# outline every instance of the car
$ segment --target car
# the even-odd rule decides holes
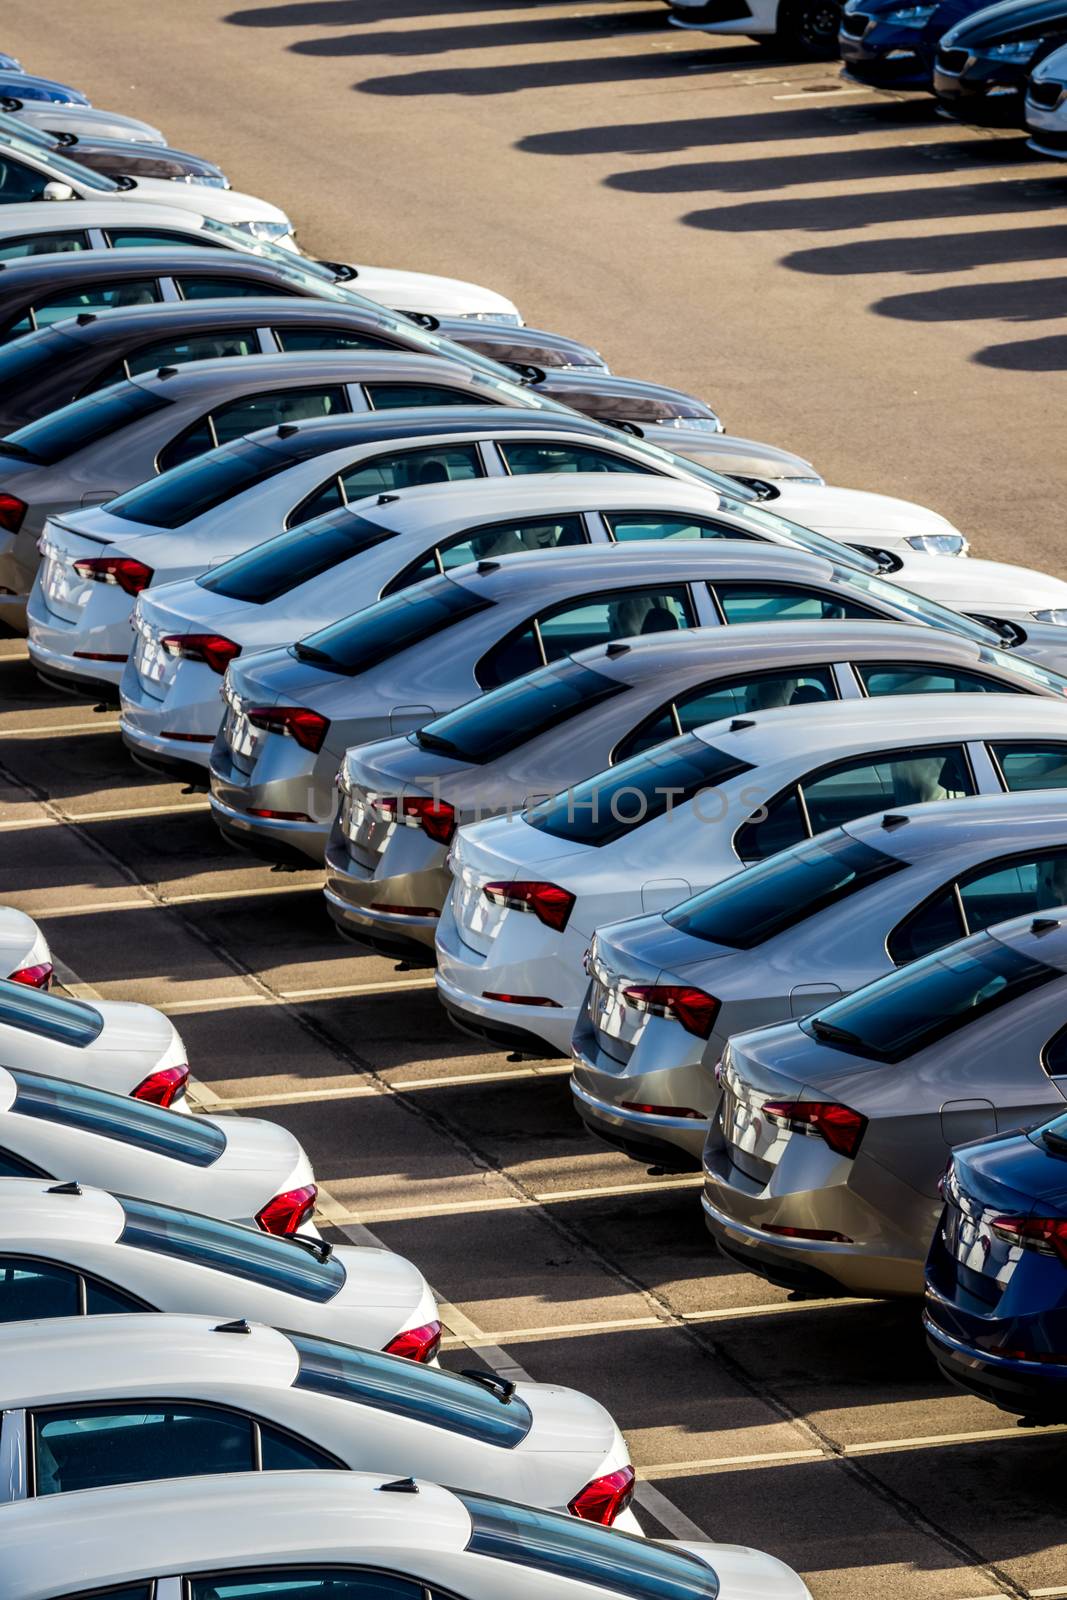
[[[826,59],[836,54],[836,42],[840,18],[840,0],[669,0],[671,7],[670,23],[676,27],[723,35],[745,35],[761,43],[771,43],[786,54],[804,59]]]
[[[1024,111],[1026,126],[1029,133],[1029,147],[1040,155],[1067,160],[1067,45],[1062,45],[1044,57],[1033,69],[1026,88]]]
[[[954,1149],[940,1186],[944,1207],[934,1232],[926,1268],[924,1324],[928,1346],[944,1377],[955,1385],[1035,1424],[1067,1421],[1067,1374],[1063,1338],[1067,1252],[1067,1186],[1064,1181],[1064,1156],[1067,1152],[1067,1115],[1059,1114],[1027,1131],[1012,1129]],[[1044,1065],[1050,1073],[1062,1070],[1063,1032],[1046,1047]]]
[[[88,138],[101,137],[155,145],[166,145],[167,141],[162,132],[147,122],[118,113],[93,107],[42,103],[22,99],[16,94],[0,95],[0,111],[15,116],[21,124],[61,136],[68,133]],[[0,70],[4,61],[0,59]]]
[[[51,1178],[113,1188],[135,1197],[182,1207],[194,1192],[199,1209],[207,1215],[256,1224],[272,1234],[316,1233],[312,1219],[317,1192],[309,1160],[291,1133],[277,1124],[245,1117],[218,1119],[202,1115],[179,1116],[157,1104],[13,1066],[0,1067],[0,1177]]]
[[[32,918],[15,907],[3,905],[0,909],[0,974],[13,982],[22,983],[44,990],[50,988],[54,968],[48,943],[42,931]]]
[[[964,18],[943,34],[938,47],[932,85],[941,107],[963,121],[1022,126],[1024,119],[1024,98],[1029,77],[1039,61],[1067,39],[1067,0],[1000,0]]]
[[[757,491],[761,500],[772,502],[781,491],[775,480],[789,480],[789,485],[805,483],[819,486],[826,482],[817,469],[803,457],[779,447],[737,436],[715,433],[702,426],[691,427],[680,421],[659,424],[653,423],[641,426],[641,435],[650,441],[720,473],[739,478]],[[932,553],[966,554],[967,541],[957,530],[954,536],[954,548]]]
[[[0,64],[0,97],[16,96],[20,99],[66,106],[89,107],[90,102],[82,92],[60,82],[24,72],[21,67],[5,68]]]
[[[195,1600],[285,1600],[328,1592],[332,1600],[445,1600],[454,1593],[472,1600],[498,1600],[504,1594],[525,1600],[559,1600],[566,1589],[589,1600],[812,1600],[798,1575],[774,1557],[734,1544],[644,1540],[592,1521],[556,1514],[403,1476],[308,1470],[286,1474],[236,1473],[145,1483],[25,1500],[4,1510],[5,1574],[15,1600],[92,1600],[104,1593],[121,1600],[173,1600],[178,1593]]]
[[[1023,791],[893,809],[891,828],[881,813],[840,825],[757,863],[666,912],[599,927],[586,960],[591,982],[572,1038],[574,1108],[592,1134],[640,1160],[683,1170],[698,1169],[709,1118],[720,1102],[714,1069],[732,1035],[804,1015],[912,960],[1011,916],[1040,913],[1067,900],[1067,787]],[[1024,761],[1040,761],[1040,754],[1000,746],[1001,770],[1009,786]],[[860,680],[891,688],[900,668],[859,666]],[[689,1027],[698,1006],[711,1016],[706,1038]],[[1067,786],[1067,762],[1046,776]],[[930,671],[930,686],[949,677],[944,668]],[[641,1002],[655,993],[654,1010]]]
[[[0,1189],[0,1324],[123,1312],[194,1313],[220,1318],[249,1317],[300,1332],[362,1345],[420,1361],[435,1360],[442,1332],[436,1302],[422,1274],[412,1263],[386,1249],[327,1243],[300,1236],[279,1236],[179,1207],[76,1184],[57,1184],[41,1179],[3,1178]]]
[[[0,1325],[5,1409],[0,1427],[0,1460],[24,1463],[29,1445],[34,1462],[0,1478],[0,1502],[206,1472],[337,1469],[445,1480],[475,1493],[510,1493],[530,1504],[639,1533],[641,1528],[629,1506],[635,1477],[624,1439],[610,1414],[592,1398],[561,1385],[505,1380],[488,1371],[459,1374],[314,1333],[210,1316],[115,1314],[84,1319],[57,1318]]]
[[[723,1099],[704,1146],[702,1203],[707,1227],[724,1255],[769,1280],[808,1293],[891,1297],[922,1294],[923,1267],[940,1208],[938,1185],[948,1149],[995,1132],[1048,1120],[1067,1099],[1067,1081],[1058,1077],[1067,974],[1067,909],[1060,908],[1003,921],[921,958],[798,1021],[732,1036],[719,1071]]]
[[[879,88],[931,89],[936,52],[942,35],[962,19],[981,9],[985,0],[925,0],[915,5],[903,0],[847,0],[842,9],[838,41],[844,77]]]
[[[478,324],[468,330],[466,342],[484,356],[506,366],[515,367],[525,376],[535,380],[541,369],[577,369],[585,373],[594,370],[609,371],[608,365],[599,351],[570,337],[542,330],[529,330],[523,326],[518,333],[512,319],[489,317],[471,319]]]
[[[7,53],[0,51],[0,71],[7,73],[23,73],[24,69],[21,62],[15,57]]]
[[[1017,743],[1027,756],[1011,779],[1019,787],[1043,787],[1050,768],[1063,784],[1067,773],[1067,719],[1060,703],[1015,694],[945,694],[924,695],[919,716],[914,695],[886,696],[873,719],[864,701],[812,703],[717,721],[654,747],[516,815],[490,819],[459,830],[451,847],[452,888],[437,929],[437,990],[452,1019],[464,1030],[527,1055],[567,1055],[589,980],[584,963],[593,935],[605,924],[670,908],[765,857],[872,811],[956,796],[1003,793],[1007,786],[993,752]],[[696,1037],[708,1038],[713,1020],[713,1000],[705,994],[686,1019]],[[655,995],[637,1003],[655,1013]]]
[[[9,148],[17,152],[29,144],[37,148],[45,158],[57,153],[92,171],[107,174],[118,179],[143,177],[204,184],[227,189],[231,186],[221,169],[204,158],[166,146],[134,145],[127,139],[114,139],[101,135],[67,133],[59,135],[25,122],[4,111],[0,103],[0,157]]]
[[[183,1041],[171,1021],[154,1007],[133,1002],[99,1000],[91,1003],[43,991],[41,985],[0,978],[0,1060],[59,1077],[101,1087],[176,1110],[186,1110],[184,1098],[189,1072]]]
[[[637,437],[646,437],[646,430],[651,430],[654,440],[664,436],[666,448],[671,449],[675,429],[712,436],[724,434],[723,423],[707,402],[678,389],[612,374],[603,374],[592,370],[548,369],[536,388],[581,413],[615,425],[622,425],[626,431],[635,428]]]

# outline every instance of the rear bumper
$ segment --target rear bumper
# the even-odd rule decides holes
[[[1067,1367],[1000,1357],[978,1351],[940,1329],[927,1314],[924,1323],[928,1346],[943,1375],[956,1386],[987,1400],[1006,1412],[1051,1423],[1067,1421]]]
[[[334,829],[325,853],[326,875],[325,893],[331,917],[343,931],[371,945],[388,951],[415,950],[423,962],[433,963],[439,916],[426,916],[415,911],[405,912],[404,906],[441,910],[452,882],[445,864],[393,876],[372,874],[351,859],[338,829]],[[383,904],[396,909],[382,910]]]
[[[44,681],[66,693],[115,705],[119,703],[118,678],[107,675],[111,669],[119,676],[123,668],[119,664],[91,663],[92,671],[81,670],[70,658],[42,648],[32,640],[28,644],[29,658],[37,673]]]
[[[245,810],[222,799],[215,791],[213,785],[209,797],[212,816],[223,835],[241,848],[270,860],[287,859],[295,855],[315,864],[321,863],[328,829],[318,823],[253,817]]]
[[[363,943],[385,955],[417,965],[431,967],[435,964],[434,939],[436,920],[391,914],[376,914],[374,918],[357,915],[331,882],[327,856],[327,880],[324,891],[328,913],[342,935]]]
[[[696,1171],[700,1169],[700,1154],[706,1133],[706,1125],[689,1119],[672,1119],[620,1109],[593,1096],[571,1077],[570,1087],[576,1112],[590,1133],[600,1140],[643,1164],[654,1164],[673,1171]]]

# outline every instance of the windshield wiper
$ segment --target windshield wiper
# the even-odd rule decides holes
[[[336,666],[335,659],[326,652],[297,640],[292,647],[293,654],[300,661],[323,666]]]
[[[420,748],[452,755],[460,755],[459,747],[451,740],[425,729],[418,729],[415,736]]]
[[[855,1033],[823,1020],[815,1016],[810,1021],[811,1032],[819,1039],[863,1048],[863,1041]]]

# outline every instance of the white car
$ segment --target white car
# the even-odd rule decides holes
[[[3,1510],[5,1600],[226,1600],[284,1600],[329,1595],[330,1600],[442,1600],[457,1594],[473,1600],[703,1600],[812,1600],[798,1574],[773,1557],[740,1545],[641,1540],[601,1525],[422,1481],[371,1474],[307,1471],[283,1476],[244,1473],[152,1482],[24,1501]]]
[[[1062,45],[1042,59],[1035,67],[1030,77],[1025,98],[1025,116],[1029,147],[1039,154],[1063,160],[1067,159],[1067,45]]]
[[[27,240],[29,253],[76,248],[120,248],[135,241],[139,245],[192,245],[249,250],[269,256],[282,249],[291,262],[294,251],[307,271],[321,271],[327,281],[347,283],[361,294],[392,309],[441,318],[464,317],[521,327],[524,320],[512,300],[484,287],[458,279],[363,264],[321,262],[303,252],[293,236],[287,220],[285,233],[271,226],[247,226],[247,207],[238,214],[203,200],[201,186],[194,187],[188,205],[172,197],[170,182],[156,181],[153,194],[146,193],[147,182],[140,180],[131,195],[93,192],[74,214],[66,210],[50,211],[35,203],[0,206],[0,260],[7,254],[9,240]],[[75,243],[57,241],[75,235]],[[56,235],[57,242],[50,245],[49,234]]]
[[[773,38],[784,52],[801,57],[822,59],[837,54],[837,37],[840,20],[840,7],[836,0],[669,0],[671,8],[670,23],[676,27],[722,35],[740,35],[759,40]]]
[[[90,1003],[46,992],[38,985],[4,979],[0,981],[0,1062],[97,1087],[176,1110],[187,1111],[184,1099],[189,1070],[182,1038],[168,1018],[151,1006],[135,1002],[101,1001]]]
[[[12,981],[43,990],[50,988],[53,972],[53,966],[50,949],[44,934],[33,919],[18,909],[8,906],[0,906],[0,973]]]
[[[88,1187],[7,1177],[0,1182],[0,1323],[123,1312],[195,1313],[221,1318],[247,1317],[300,1332],[359,1344],[422,1361],[434,1360],[442,1333],[436,1302],[422,1274],[412,1263],[386,1249],[348,1245],[334,1247],[309,1237],[279,1237],[193,1211]]]
[[[486,1370],[462,1375],[327,1337],[212,1316],[118,1314],[81,1320],[57,1318],[0,1326],[0,1369],[4,1373],[0,1460],[11,1465],[0,1477],[0,1503],[122,1483],[212,1472],[328,1468],[430,1478],[484,1494],[509,1494],[533,1505],[640,1533],[640,1526],[629,1507],[635,1476],[623,1436],[605,1407],[578,1391],[556,1385],[505,1380]]]
[[[284,1127],[259,1119],[177,1115],[159,1106],[13,1066],[0,1067],[0,1177],[48,1178],[89,1184],[180,1208],[194,1196],[200,1213],[251,1224],[273,1234],[318,1233],[311,1222],[317,1191],[309,1159],[295,1138]]]
[[[843,701],[774,710],[709,724],[619,764],[522,814],[461,827],[450,850],[453,886],[437,932],[437,990],[451,1016],[466,1030],[531,1055],[569,1054],[572,1032],[589,983],[584,961],[592,936],[602,925],[666,909],[768,855],[863,814],[928,800],[1064,785],[1067,774],[1067,710],[1054,700],[994,694],[924,695],[920,711],[912,696],[886,696],[872,718],[869,705]],[[711,1026],[706,1004],[693,1026]],[[639,1002],[653,1009],[662,1002],[654,993]]]
[[[168,141],[162,132],[147,122],[101,108],[42,103],[5,95],[0,97],[0,111],[14,115],[35,129],[56,134],[71,134],[89,139],[97,138],[120,139],[136,143],[166,145]]]

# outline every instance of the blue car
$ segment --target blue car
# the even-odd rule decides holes
[[[908,4],[908,0],[846,0],[837,41],[846,76],[876,87],[930,89],[932,82],[935,57],[940,37],[954,24],[980,9],[988,0],[943,0],[939,3]]]
[[[928,1343],[944,1375],[955,1384],[1015,1414],[1045,1422],[1067,1420],[1067,1117],[1066,1113],[1027,1132],[1015,1131],[956,1148],[942,1184],[945,1207],[928,1258],[924,1320]],[[1046,1049],[1067,1056],[1067,1035],[1061,1033]]]
[[[24,74],[24,69],[20,61],[16,58],[10,55],[0,51],[0,72],[7,73],[13,73]]]
[[[15,97],[25,101],[32,101],[88,107],[91,103],[86,96],[71,87],[55,81],[26,74],[19,69],[0,66],[0,97]]]

